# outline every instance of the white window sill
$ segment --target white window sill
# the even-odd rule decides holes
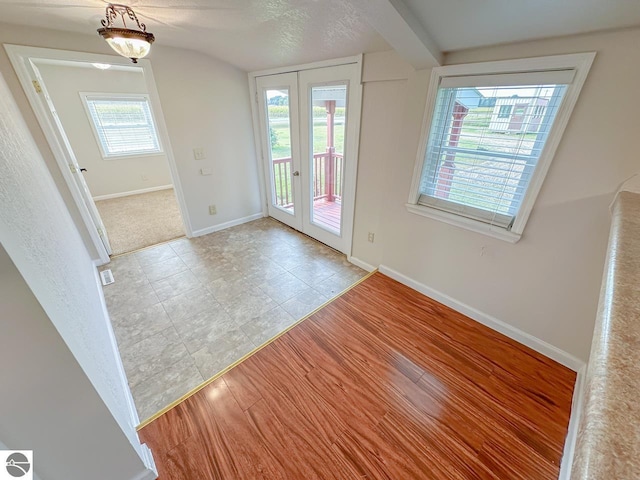
[[[505,229],[501,227],[494,226],[475,220],[422,205],[406,203],[406,207],[409,212],[414,214],[441,221],[448,224],[478,233],[502,240],[514,244],[520,240],[521,235]]]
[[[163,151],[159,151],[155,152],[135,153],[129,154],[115,155],[111,156],[105,155],[102,156],[103,160],[109,161],[114,160],[124,160],[126,159],[137,158],[156,157],[165,155]]]

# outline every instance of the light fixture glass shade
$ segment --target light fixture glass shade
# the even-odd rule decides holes
[[[148,55],[151,45],[148,41],[142,39],[136,38],[112,37],[110,38],[105,38],[110,47],[119,54],[125,57],[133,59],[138,59],[143,58]]]
[[[119,54],[123,56],[131,59],[133,63],[137,63],[137,59],[145,57],[149,53],[151,46],[155,39],[154,35],[146,31],[146,25],[139,21],[134,11],[129,6],[118,4],[109,4],[106,8],[106,18],[101,21],[103,28],[98,29],[98,33],[105,39],[111,48]],[[127,19],[136,24],[139,30],[127,28]],[[123,27],[118,27],[113,24],[119,17]]]

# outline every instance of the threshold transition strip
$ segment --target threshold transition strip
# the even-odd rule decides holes
[[[377,268],[358,280],[338,294],[334,297],[330,299],[308,314],[251,351],[210,378],[206,380],[188,392],[153,415],[143,421],[136,427],[138,431],[153,421],[198,392],[233,368],[265,347],[314,314],[318,311],[338,298],[377,272]]]
[[[575,373],[552,360],[379,273],[375,273],[285,333],[140,430],[141,439],[152,449],[161,480],[219,479],[463,479],[557,479],[570,412]]]

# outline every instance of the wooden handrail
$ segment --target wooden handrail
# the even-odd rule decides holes
[[[342,199],[342,170],[344,158],[343,154],[331,152],[313,153],[313,183],[314,189],[313,196],[314,200],[325,199],[331,202]],[[272,159],[274,185],[277,205],[283,208],[288,208],[292,206],[294,201],[291,187],[292,165],[292,157],[283,157],[281,158]]]

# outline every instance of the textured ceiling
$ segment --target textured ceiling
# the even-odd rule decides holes
[[[450,51],[475,47],[604,30],[640,25],[640,0],[444,0],[403,0],[442,51]]]
[[[390,49],[392,44],[402,56],[416,49],[415,26],[419,28],[441,51],[445,51],[640,25],[640,0],[296,0],[129,0],[130,4],[156,36],[157,43],[192,49],[218,57],[245,70],[256,70]],[[0,0],[0,21],[92,34],[99,26],[107,3],[102,0]],[[400,23],[391,20],[396,9],[404,13]],[[440,56],[433,45],[425,45],[436,56]],[[375,25],[389,43],[370,26]]]
[[[366,22],[362,16],[349,2],[337,0],[128,0],[128,4],[156,37],[156,43],[192,49],[215,56],[248,71],[309,62],[375,51],[383,51],[392,48]],[[22,1],[0,0],[0,21],[91,34],[99,27],[107,3],[100,0],[74,0]]]

